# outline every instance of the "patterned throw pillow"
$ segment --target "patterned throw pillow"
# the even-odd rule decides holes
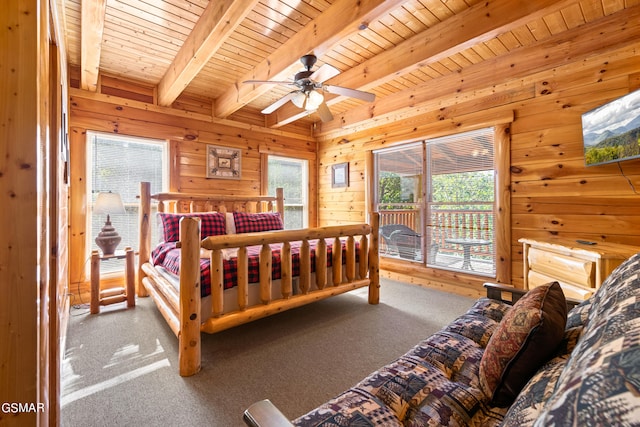
[[[233,212],[236,233],[262,232],[265,231],[280,230],[284,229],[283,221],[279,213],[275,212],[261,213]]]
[[[225,227],[225,217],[223,213],[213,212],[205,213],[192,213],[184,214],[162,213],[158,213],[162,227],[163,242],[174,242],[179,240],[179,227],[180,219],[184,217],[195,217],[200,218],[201,239],[211,236],[226,234]]]
[[[479,367],[479,380],[482,391],[490,398],[493,405],[499,407],[509,406],[532,375],[554,354],[564,335],[567,314],[566,301],[560,285],[556,282],[534,288],[519,300],[505,316],[492,336],[486,348]]]

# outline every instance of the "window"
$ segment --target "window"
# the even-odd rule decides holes
[[[111,215],[111,222],[122,239],[117,249],[121,250],[128,246],[138,249],[138,210],[139,202],[137,198],[141,181],[151,182],[151,193],[162,192],[167,186],[167,145],[165,141],[103,134],[88,132],[88,174],[90,178],[87,184],[89,209],[88,216],[90,234],[87,235],[89,252],[98,248],[94,239],[105,225],[106,215],[93,215],[92,212],[98,193],[111,191],[120,195],[123,201],[126,213]],[[110,260],[100,267],[105,272],[124,270],[117,260]],[[152,227],[152,239],[157,240],[157,227]]]
[[[299,229],[308,227],[308,161],[299,159],[269,155],[268,158],[268,195],[275,195],[275,189],[281,187],[284,189],[285,206],[284,223],[285,229]]]
[[[476,131],[408,144],[400,147],[374,152],[377,178],[376,203],[381,216],[382,255],[425,263],[431,267],[472,273],[482,275],[495,276],[495,204],[494,135],[493,128]]]
[[[424,164],[424,143],[415,143],[396,148],[382,150],[376,153],[377,189],[377,208],[381,215],[380,231],[383,254],[390,256],[395,256],[415,261],[423,261],[423,246],[422,242],[423,228],[424,197],[423,193],[424,183]]]

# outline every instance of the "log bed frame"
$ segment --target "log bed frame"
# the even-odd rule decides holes
[[[181,377],[197,374],[201,366],[201,332],[214,333],[258,319],[363,287],[368,285],[368,302],[376,305],[379,301],[379,274],[378,241],[379,216],[375,212],[371,214],[371,224],[356,224],[294,230],[286,230],[216,236],[200,239],[199,220],[191,218],[183,218],[180,223],[180,239],[177,246],[181,248],[180,277],[180,291],[149,262],[151,251],[151,200],[158,200],[158,212],[238,211],[255,212],[275,211],[284,214],[284,201],[282,189],[278,189],[277,196],[216,196],[204,194],[162,193],[151,195],[149,182],[142,182],[140,189],[140,232],[137,292],[139,297],[151,296],[159,310],[179,340],[179,369]],[[223,260],[222,249],[238,247],[238,305],[236,310],[223,314]],[[260,245],[259,304],[248,305],[247,246]],[[208,318],[201,319],[200,278],[199,259],[203,252],[210,257],[212,312]],[[334,244],[340,244],[340,238],[346,238],[346,254],[343,266],[342,251],[332,251],[332,267],[315,269],[316,289],[311,286],[310,240],[318,239],[316,262],[319,266],[328,264],[325,239],[333,239]],[[271,299],[271,249],[269,244],[282,243],[281,255],[282,261],[281,298]],[[300,259],[299,294],[292,293],[292,275],[291,242],[301,241]],[[359,235],[359,261],[357,264],[355,239]],[[327,285],[327,274],[331,274],[334,285]]]

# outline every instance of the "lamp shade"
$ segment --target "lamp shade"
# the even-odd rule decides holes
[[[94,214],[105,214],[109,215],[118,214],[124,214],[126,213],[124,205],[122,199],[118,193],[106,192],[99,192],[94,208]]]

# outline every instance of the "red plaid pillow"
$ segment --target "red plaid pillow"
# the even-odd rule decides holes
[[[179,240],[179,222],[182,217],[196,217],[200,218],[201,239],[203,239],[209,236],[222,235],[226,234],[225,217],[223,213],[213,212],[205,213],[176,214],[170,213],[158,213],[162,226],[162,234],[164,242],[174,242]]]
[[[279,213],[275,212],[269,213],[257,213],[233,212],[234,218],[236,233],[260,232],[265,231],[280,230],[284,229],[283,221]]]

